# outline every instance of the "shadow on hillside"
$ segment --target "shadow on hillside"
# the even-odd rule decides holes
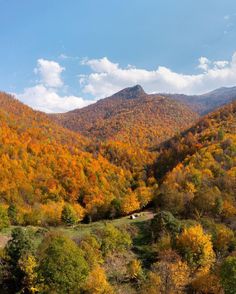
[[[138,257],[142,262],[145,267],[149,267],[152,262],[153,264],[154,258],[150,245],[152,241],[151,236],[150,226],[151,220],[145,220],[147,221],[143,221],[134,223],[134,226],[136,226],[138,230],[138,234],[133,238],[133,251]]]

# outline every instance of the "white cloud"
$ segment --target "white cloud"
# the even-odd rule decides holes
[[[207,71],[211,62],[210,61],[208,58],[204,57],[200,57],[199,59],[199,63],[198,68],[203,69],[201,70]]]
[[[65,112],[74,109],[84,107],[96,101],[84,100],[83,98],[74,96],[61,96],[52,89],[50,89],[41,84],[32,87],[26,88],[22,94],[16,95],[21,101],[35,109],[43,111],[49,113],[58,112]]]
[[[97,98],[105,97],[114,93],[124,88],[137,84],[141,84],[148,93],[156,93],[161,92],[174,93],[197,94],[203,93],[224,86],[232,86],[236,85],[236,51],[232,57],[231,61],[211,61],[205,57],[200,57],[198,67],[204,72],[197,74],[184,74],[173,71],[167,67],[161,66],[154,70],[149,70],[128,66],[124,68],[120,67],[118,63],[112,63],[109,59],[105,57],[101,59],[95,59],[83,61],[83,64],[87,65],[91,68],[92,73],[80,77],[80,83],[84,93],[88,93],[91,94]]]
[[[107,57],[103,57],[105,58],[99,59],[86,60],[86,59],[82,61],[82,64],[90,66],[93,71],[100,73],[104,72],[111,73],[117,70],[118,68],[118,64],[116,63],[112,63]]]
[[[37,67],[34,70],[35,73],[39,75],[41,79],[41,83],[49,87],[57,88],[63,86],[63,82],[61,76],[61,74],[65,69],[59,65],[60,64],[54,61],[51,61],[43,59],[38,59],[37,63]]]
[[[65,70],[60,64],[56,62],[43,59],[38,59],[37,66],[33,71],[40,76],[40,82],[34,86],[24,89],[23,93],[15,94],[21,101],[35,109],[49,113],[58,112],[65,112],[76,108],[80,108],[88,105],[94,102],[94,101],[71,95],[61,95],[58,93],[60,88],[64,85],[63,81],[61,77],[61,73]],[[65,90],[66,86],[63,87]]]
[[[226,67],[227,65],[228,67],[229,62],[227,61],[217,61],[213,62],[213,63],[215,67],[215,68],[222,69]]]

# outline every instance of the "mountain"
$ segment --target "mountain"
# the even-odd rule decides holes
[[[70,112],[65,115],[81,113],[80,122],[87,117],[87,123],[101,123],[104,132],[106,123],[108,134],[96,137],[102,141],[94,142],[80,134],[64,128],[53,121],[46,114],[33,110],[7,94],[0,92],[0,200],[3,205],[16,204],[20,217],[18,224],[60,224],[60,212],[64,203],[70,203],[82,219],[85,216],[95,219],[124,215],[143,208],[151,202],[156,195],[157,181],[161,184],[159,189],[160,199],[166,199],[161,205],[174,212],[173,203],[178,207],[184,203],[187,196],[214,187],[222,193],[223,204],[227,193],[227,203],[234,208],[234,203],[231,196],[235,193],[235,140],[236,128],[235,123],[236,101],[209,114],[186,130],[167,140],[176,130],[174,126],[178,126],[180,130],[191,124],[197,115],[182,104],[157,95],[147,95],[140,86],[126,89],[87,108]],[[121,129],[109,131],[109,122],[113,127],[115,121]],[[152,153],[140,147],[152,146],[156,143],[156,147]],[[148,134],[152,136],[150,141],[146,140]],[[219,193],[212,189],[211,194]],[[152,165],[155,156],[157,161]],[[186,206],[179,209],[185,211]]]
[[[224,293],[221,282],[225,274],[224,267],[231,273],[235,269],[236,179],[236,102],[227,105],[203,117],[189,129],[181,133],[157,146],[157,161],[153,167],[159,184],[152,178],[145,178],[145,167],[142,176],[137,179],[131,171],[140,155],[140,149],[121,142],[108,141],[95,144],[83,142],[83,137],[58,126],[41,113],[32,110],[5,94],[0,94],[0,216],[1,229],[9,226],[8,217],[12,225],[7,231],[12,230],[12,237],[4,236],[8,241],[5,249],[1,248],[1,269],[3,274],[0,283],[6,293],[17,293],[12,287],[23,287],[21,293],[35,289],[45,293],[58,292],[67,284],[64,293],[77,293],[81,290],[77,288],[79,278],[82,290],[87,293],[158,293],[179,293]],[[153,210],[136,213],[130,217],[85,225],[71,226],[85,215],[87,220],[125,215],[152,204]],[[66,278],[61,279],[61,267],[58,271],[58,261],[68,277],[73,276],[68,283]],[[80,273],[84,269],[84,283],[80,275],[73,275],[78,268]],[[52,280],[47,280],[47,272],[51,274]],[[23,273],[23,278],[34,277],[29,281],[21,278]],[[55,285],[54,272],[58,278]],[[61,224],[65,225],[55,228],[51,227]],[[234,280],[228,274],[230,283]],[[66,141],[67,135],[73,139]],[[28,227],[18,225],[35,225]],[[19,251],[21,256],[14,254]],[[107,155],[108,161],[102,155]]]
[[[188,127],[197,120],[198,116],[195,112],[191,110],[185,105],[172,99],[158,95],[149,95],[145,93],[141,86],[137,85],[136,86],[125,89],[107,98],[100,100],[94,104],[81,109],[77,109],[63,114],[57,114],[52,116],[56,122],[69,129],[78,132],[87,137],[101,141],[108,140],[119,141],[144,148],[153,146],[169,138]]]
[[[202,95],[195,95],[173,94],[160,94],[160,95],[174,99],[183,103],[189,106],[192,110],[197,112],[201,115],[207,114],[208,113],[212,111],[218,107],[222,106],[236,99],[236,87],[223,87]]]
[[[70,202],[81,218],[86,214],[94,219],[123,214],[140,208],[148,203],[151,198],[151,187],[146,187],[144,173],[142,177],[142,181],[138,181],[137,175],[133,172],[132,165],[136,162],[135,156],[127,155],[131,159],[127,170],[123,164],[114,164],[110,162],[118,159],[122,156],[126,156],[122,146],[107,159],[103,155],[111,151],[104,147],[102,152],[89,152],[91,142],[83,136],[63,128],[50,120],[46,114],[33,110],[12,97],[4,93],[0,93],[0,186],[0,202],[4,205],[14,204],[19,212],[19,224],[60,224],[60,212],[64,202]],[[144,169],[143,162],[138,162],[139,169]],[[133,202],[129,204],[130,197]]]

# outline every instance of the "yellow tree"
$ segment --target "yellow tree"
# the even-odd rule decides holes
[[[215,273],[214,272],[212,273],[207,269],[205,269],[198,273],[197,274],[191,283],[191,287],[196,291],[193,293],[203,293],[220,294],[224,294],[224,292],[222,286],[220,282],[219,276]]]
[[[140,294],[160,294],[161,292],[161,288],[162,282],[160,277],[158,273],[150,271],[148,274],[147,278],[142,285],[141,289]]]
[[[197,225],[189,228],[185,228],[183,232],[177,237],[177,248],[178,250],[191,267],[197,268],[210,268],[215,259],[215,253],[214,253],[210,235],[204,233],[203,229],[202,229],[201,225]]]
[[[36,272],[37,263],[34,256],[30,254],[24,256],[19,260],[19,264],[20,268],[24,274],[23,283],[24,288],[24,292],[31,293],[31,294],[36,293],[38,293],[37,280],[37,270]]]
[[[107,280],[105,272],[99,265],[96,265],[90,273],[86,282],[85,289],[85,293],[90,294],[114,294],[114,292],[111,286]]]
[[[183,293],[183,292],[189,281],[189,277],[190,271],[187,263],[182,261],[179,255],[175,252],[171,250],[166,250],[161,253],[159,257],[160,261],[156,263],[152,266],[152,271],[159,276],[161,282],[159,287],[160,289],[160,293],[177,294]]]
[[[121,210],[123,214],[128,214],[137,210],[140,208],[140,205],[138,200],[135,194],[136,193],[130,192],[132,193],[127,194],[122,200]]]
[[[142,276],[142,269],[141,262],[137,259],[133,259],[128,265],[128,275],[130,279],[135,279],[133,280],[137,279]]]

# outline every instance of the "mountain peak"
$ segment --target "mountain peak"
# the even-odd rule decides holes
[[[146,95],[145,91],[143,89],[140,85],[134,85],[136,86],[126,88],[114,94],[112,97],[117,97],[121,98],[132,99],[139,98],[141,96]]]

